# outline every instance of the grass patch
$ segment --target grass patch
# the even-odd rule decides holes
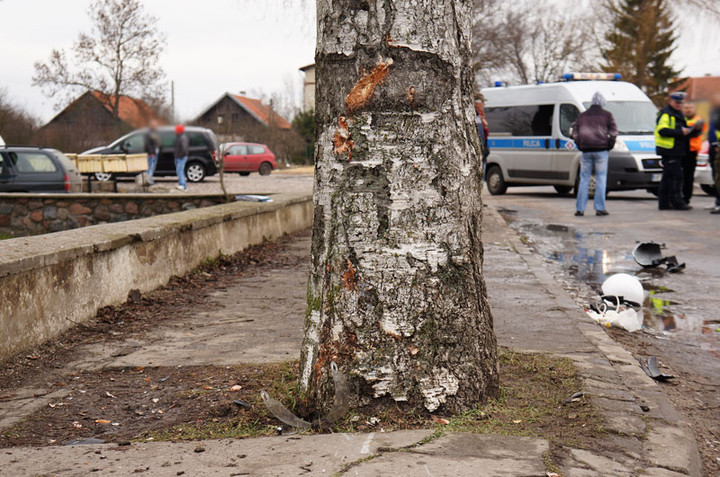
[[[0,233],[0,240],[5,240],[14,238],[12,235],[4,233]]]
[[[264,389],[299,416],[307,417],[309,407],[298,386],[298,361],[265,365],[161,367],[108,369],[90,373],[84,372],[59,384],[73,399],[62,399],[62,404],[43,408],[24,421],[3,432],[0,446],[63,444],[72,439],[99,438],[110,442],[128,440],[181,441],[226,438],[240,438],[275,435],[281,423],[266,410],[259,391]],[[542,438],[551,441],[551,451],[546,457],[548,469],[560,463],[562,448],[567,446],[590,448],[602,437],[602,421],[588,400],[563,404],[564,399],[581,389],[581,382],[572,361],[539,354],[523,354],[500,350],[501,394],[498,398],[456,416],[445,416],[449,424],[437,424],[429,412],[409,410],[389,399],[377,401],[366,407],[354,409],[332,428],[331,432],[376,432],[409,429],[435,429],[429,441],[448,432],[489,433]],[[250,403],[250,409],[233,404],[233,399]],[[120,423],[116,426],[100,423],[97,419]]]

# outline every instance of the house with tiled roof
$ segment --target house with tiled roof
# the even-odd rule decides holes
[[[687,93],[686,100],[695,104],[698,114],[707,120],[709,116],[710,100],[715,93],[720,93],[720,76],[708,76],[698,77],[689,77],[682,81],[676,89]]]
[[[278,157],[290,160],[298,148],[302,149],[304,143],[287,119],[281,115],[270,106],[259,99],[251,98],[244,94],[225,93],[204,110],[193,122],[194,125],[207,128],[213,130],[221,142],[254,142],[268,145]]]
[[[147,126],[152,119],[162,125],[167,122],[151,107],[143,100],[122,95],[117,102],[118,120],[114,119],[112,115],[115,104],[115,97],[98,91],[87,91],[67,106],[38,131],[38,136],[43,145],[57,148],[66,152],[81,152],[88,149],[104,145],[124,134],[133,130]]]

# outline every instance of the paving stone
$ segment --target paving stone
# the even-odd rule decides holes
[[[695,444],[693,434],[686,428],[678,426],[672,426],[656,424],[652,426],[647,434],[644,449],[644,453],[653,465],[670,469],[676,469],[691,475],[700,475],[699,462],[699,456],[695,457],[685,450],[693,448]]]
[[[601,472],[605,475],[611,475],[615,474],[622,475],[628,475],[631,473],[631,469],[611,459],[590,452],[585,450],[575,449],[571,449],[571,455],[572,459],[580,463],[585,464],[593,470]]]

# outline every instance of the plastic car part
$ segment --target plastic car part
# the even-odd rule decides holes
[[[633,257],[638,264],[645,268],[653,268],[663,264],[663,259],[660,244],[651,242],[649,243],[641,243],[636,246],[632,253]]]
[[[647,359],[647,365],[641,362],[641,366],[648,376],[657,381],[667,381],[671,379],[675,378],[675,376],[662,373],[659,369],[657,363],[657,357],[652,356]]]
[[[333,424],[347,413],[349,407],[350,397],[347,379],[339,370],[335,362],[332,362],[330,367],[335,389],[333,406],[325,417],[308,422],[296,416],[290,411],[280,402],[271,398],[265,390],[261,390],[261,398],[270,412],[283,423],[296,428],[304,429],[321,427],[324,424]]]
[[[653,242],[641,243],[637,245],[632,254],[636,262],[644,268],[655,268],[661,265],[665,264],[669,273],[675,273],[684,269],[686,265],[685,263],[680,264],[675,256],[662,257],[661,249],[661,245]]]
[[[626,301],[632,302],[641,305],[644,301],[644,290],[640,282],[636,277],[623,273],[618,273],[607,278],[603,283],[601,288],[604,295],[608,295],[621,297]]]

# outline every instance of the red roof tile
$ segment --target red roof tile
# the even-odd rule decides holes
[[[689,101],[708,100],[715,93],[720,93],[720,76],[706,76],[702,77],[692,77],[685,80],[677,89],[684,91],[688,94],[687,99]]]
[[[285,119],[267,105],[263,104],[261,100],[249,98],[237,95],[232,95],[234,99],[259,120],[266,125],[270,125],[271,121],[273,126],[282,129],[291,129],[291,124]]]
[[[137,99],[122,95],[118,105],[118,115],[120,119],[135,129],[146,127],[150,120],[154,120],[163,125],[167,123],[158,116],[154,110],[143,100]],[[108,111],[112,112],[112,107],[111,96],[98,91],[93,91],[91,94],[105,106]]]

